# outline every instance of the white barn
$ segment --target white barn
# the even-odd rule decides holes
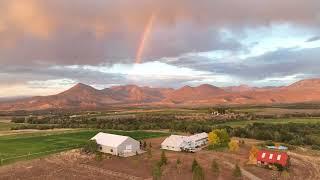
[[[135,155],[137,153],[141,152],[140,147],[140,142],[130,137],[100,132],[98,134],[94,136],[91,140],[96,140],[97,144],[100,144],[99,151],[102,152],[110,154],[126,157]]]
[[[183,147],[184,148],[188,147],[191,148],[191,142],[189,141],[187,136],[172,135],[167,138],[161,143],[161,148],[164,149],[175,151],[181,151]]]
[[[205,133],[194,134],[196,135],[188,136],[172,135],[165,139],[161,144],[161,148],[163,149],[175,151],[189,151],[193,152],[197,150],[195,149],[198,148],[202,146],[207,144],[208,140],[208,134],[204,132]]]
[[[191,136],[189,136],[189,138],[191,141],[193,146],[197,148],[198,147],[206,145],[208,142],[208,134],[204,132],[203,133],[195,134]]]

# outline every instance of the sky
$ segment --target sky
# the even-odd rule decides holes
[[[80,82],[87,84],[99,89],[117,85],[136,84],[141,86],[178,88],[185,85],[196,86],[205,83],[223,87],[244,84],[252,86],[278,86],[287,85],[302,79],[320,77],[320,0],[204,0],[199,1],[189,0],[67,0],[0,0],[0,97],[46,95],[54,94],[67,89]]]

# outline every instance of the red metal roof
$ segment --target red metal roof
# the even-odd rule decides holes
[[[288,160],[288,154],[285,152],[280,152],[264,150],[259,150],[258,154],[257,155],[257,161],[261,161],[269,163],[275,163],[279,164],[283,166],[287,166]]]

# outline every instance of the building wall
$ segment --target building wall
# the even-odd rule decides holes
[[[101,145],[100,146],[100,150],[98,151],[105,153],[112,154],[113,155],[117,155],[117,148],[107,146]]]
[[[177,146],[173,146],[161,145],[161,149],[164,149],[174,151],[181,151],[181,148]]]
[[[200,146],[206,145],[208,141],[208,139],[207,138],[203,138],[203,139],[198,140],[194,142],[195,147]]]
[[[119,154],[128,153],[135,153],[140,150],[140,142],[135,140],[131,138],[129,138],[127,139],[117,147],[117,151]],[[128,148],[129,146],[131,149],[130,151]]]

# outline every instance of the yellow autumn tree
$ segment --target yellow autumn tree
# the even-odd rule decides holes
[[[208,138],[209,144],[215,146],[215,145],[219,145],[220,144],[220,140],[218,136],[215,132],[211,132],[208,134]]]
[[[252,147],[249,153],[249,159],[248,164],[256,164],[257,160],[257,155],[259,150],[256,146],[252,146]]]
[[[233,152],[237,152],[239,149],[239,145],[237,141],[233,140],[228,143],[229,149],[229,150]]]

